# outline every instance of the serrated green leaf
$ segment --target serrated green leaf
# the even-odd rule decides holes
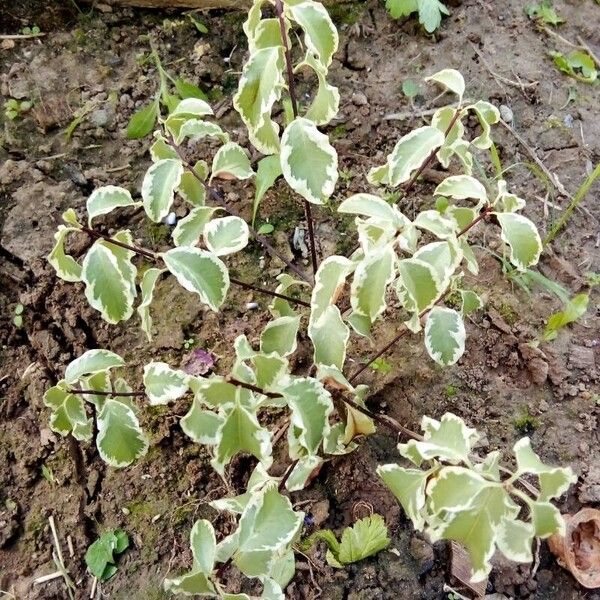
[[[92,575],[102,581],[107,580],[112,573],[109,570],[107,573],[107,567],[114,564],[115,560],[113,555],[115,551],[117,543],[117,539],[114,532],[110,531],[103,534],[94,542],[88,548],[85,555],[85,561],[88,568]]]
[[[387,164],[369,171],[367,178],[372,184],[385,184],[394,187],[409,180],[415,170],[419,168],[432,152],[444,144],[444,133],[435,127],[425,126],[414,130],[400,139],[387,159]]]
[[[487,194],[484,186],[479,181],[472,177],[467,175],[449,176],[435,188],[434,194],[450,197],[456,199],[463,199],[472,198],[487,202]]]
[[[137,308],[141,321],[141,328],[146,334],[148,341],[151,341],[152,319],[150,313],[150,306],[152,302],[155,286],[158,279],[166,270],[164,269],[150,268],[145,271],[140,285],[141,291],[141,302]]]
[[[245,221],[239,217],[230,215],[225,217],[217,218],[210,221],[204,226],[203,235],[208,250],[216,256],[221,256],[231,254],[240,251],[248,244],[249,236],[249,228]]]
[[[261,334],[260,343],[260,352],[267,354],[274,352],[281,356],[287,356],[295,351],[297,346],[297,337],[300,321],[300,317],[292,316],[284,316],[269,322]]]
[[[279,155],[265,156],[258,162],[258,166],[256,174],[255,189],[255,195],[253,205],[253,210],[252,223],[254,224],[258,211],[259,206],[267,190],[272,187],[275,181],[282,173],[280,159]]]
[[[137,204],[133,200],[129,191],[120,187],[109,185],[94,190],[86,202],[86,206],[88,214],[88,224],[91,228],[93,218],[110,212],[117,207],[134,206]]]
[[[528,219],[522,215],[514,213],[494,213],[499,221],[501,228],[501,238],[510,248],[510,262],[520,271],[525,271],[527,268],[537,264],[543,248],[540,236],[534,224]]]
[[[57,230],[54,235],[55,244],[47,259],[49,263],[55,270],[58,277],[68,282],[77,282],[81,281],[81,276],[82,266],[71,256],[66,254],[64,248],[64,241],[68,233],[79,230],[74,227],[66,227],[63,225],[59,225]]]
[[[212,168],[211,179],[218,178],[227,180],[232,179],[244,180],[253,176],[254,174],[248,157],[242,148],[236,143],[229,142],[219,148],[213,159]]]
[[[317,455],[323,439],[329,432],[329,416],[333,409],[333,404],[330,396],[321,383],[311,378],[296,378],[282,390],[291,411],[290,426],[288,430],[288,441],[290,456],[295,459],[307,454],[312,455]]]
[[[387,287],[393,280],[395,275],[394,263],[396,256],[392,248],[389,245],[371,252],[357,265],[351,287],[351,304],[355,313],[369,318],[372,324],[385,309],[387,305],[385,298]]]
[[[152,103],[140,109],[133,114],[130,119],[127,126],[126,134],[129,139],[139,139],[149,134],[153,129],[158,117],[159,107],[159,98],[156,98]]]
[[[337,30],[324,6],[318,2],[310,0],[300,2],[293,4],[284,4],[285,12],[303,29],[305,43],[308,49],[315,54],[321,64],[328,68],[330,64],[339,42]]]
[[[187,216],[179,220],[172,234],[173,241],[176,246],[196,246],[204,232],[206,226],[209,222],[217,208],[202,206],[197,206],[192,209]]]
[[[348,564],[356,562],[378,553],[389,546],[391,542],[385,522],[382,515],[374,514],[359,520],[351,527],[344,529],[342,536],[338,554],[336,558],[341,564]]]
[[[130,407],[116,400],[108,399],[97,417],[98,432],[96,442],[100,457],[108,464],[116,468],[126,467],[142,456],[146,454],[148,447],[148,441],[140,426],[137,418]]]
[[[158,161],[151,166],[146,173],[142,183],[141,194],[145,211],[152,221],[159,222],[169,213],[174,197],[174,193],[180,183],[184,169],[180,160],[176,159],[164,159]]]
[[[177,279],[180,285],[189,291],[198,294],[202,302],[206,303],[212,310],[217,311],[225,299],[230,284],[228,270],[219,258],[209,252],[204,251],[197,248],[183,247],[169,250],[161,255],[168,269]]]
[[[461,101],[464,94],[465,88],[465,82],[461,73],[454,69],[444,69],[430,76],[425,78],[425,81],[433,81],[440,84],[450,91],[457,95]]]
[[[415,529],[422,529],[424,524],[424,519],[421,512],[425,505],[425,487],[430,473],[427,471],[422,471],[418,469],[407,469],[394,464],[390,464],[377,467],[377,473],[384,483],[389,488],[400,503],[405,513],[411,520]]]
[[[102,349],[92,349],[87,351],[68,365],[65,371],[65,380],[67,384],[73,384],[83,376],[93,374],[113,368],[124,366],[124,361],[117,353]]]
[[[283,175],[292,189],[310,202],[316,204],[323,204],[333,193],[338,176],[338,161],[336,152],[329,142],[329,138],[320,132],[312,122],[307,119],[298,117],[287,126],[283,134],[281,142],[281,164]]]
[[[144,366],[143,382],[145,391],[151,405],[159,405],[166,404],[184,395],[188,390],[188,384],[189,376],[181,371],[171,369],[170,366],[163,362],[152,362]]]
[[[424,437],[422,441],[411,440],[405,444],[400,444],[398,447],[400,454],[419,466],[423,460],[440,459],[453,464],[458,464],[462,462],[469,463],[469,455],[474,444],[480,438],[474,429],[467,427],[461,418],[451,413],[445,413],[439,421],[423,416],[421,426],[424,431]]]
[[[461,314],[451,308],[435,306],[431,310],[427,317],[424,335],[426,349],[433,360],[444,367],[455,364],[464,352],[466,334]]]
[[[450,13],[444,4],[438,0],[418,0],[419,8],[419,21],[428,33],[433,33],[441,24],[442,15],[449,15]]]
[[[399,19],[403,17],[408,16],[414,12],[418,12],[418,0],[386,0],[386,7],[390,15],[394,19]]]
[[[249,131],[249,137],[252,144],[263,154],[276,154],[279,150],[279,127],[271,118],[271,113],[274,103],[280,99],[282,90],[284,86],[283,65],[283,48],[279,46],[260,49],[253,53],[244,65],[237,92],[233,98],[234,107],[238,112]]]

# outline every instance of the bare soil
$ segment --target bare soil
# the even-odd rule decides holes
[[[50,432],[42,395],[70,361],[88,348],[106,347],[122,354],[130,366],[130,380],[139,380],[142,365],[152,357],[179,366],[193,345],[219,356],[216,370],[224,372],[231,360],[233,339],[242,332],[255,339],[268,299],[237,290],[220,314],[205,311],[193,296],[166,281],[161,284],[153,308],[157,336],[148,346],[135,318],[122,326],[107,326],[85,303],[81,286],[60,282],[45,261],[62,211],[71,205],[80,211],[93,188],[110,183],[136,190],[149,163],[148,140],[129,141],[123,133],[130,114],[154,95],[158,78],[146,60],[151,36],[167,68],[206,89],[224,126],[242,145],[248,139],[230,101],[245,54],[241,13],[214,12],[201,16],[210,33],[201,36],[182,12],[147,12],[129,9],[77,10],[75,3],[25,1],[0,6],[0,29],[11,34],[26,26],[39,25],[45,37],[3,45],[0,55],[0,96],[33,100],[34,109],[13,122],[0,113],[0,527],[0,589],[22,600],[67,598],[61,579],[33,586],[34,579],[54,571],[48,516],[54,515],[68,570],[78,586],[77,599],[89,598],[92,582],[83,560],[87,546],[105,529],[120,527],[129,532],[133,544],[120,560],[118,574],[100,588],[103,599],[163,599],[162,579],[189,566],[188,532],[197,517],[216,518],[206,502],[230,489],[240,489],[253,462],[243,457],[233,462],[226,486],[211,469],[205,449],[192,443],[179,429],[178,419],[187,409],[187,399],[167,408],[141,407],[142,420],[152,439],[149,454],[132,468],[118,471],[105,467],[93,446],[78,446]],[[568,193],[573,195],[593,164],[600,162],[600,87],[580,83],[557,72],[546,52],[570,49],[536,28],[525,15],[521,1],[466,0],[456,5],[435,36],[425,36],[414,20],[393,22],[377,1],[332,7],[342,40],[330,74],[343,99],[339,117],[329,128],[343,171],[332,205],[352,193],[368,189],[364,176],[369,168],[381,163],[399,136],[423,123],[418,113],[440,103],[421,78],[446,66],[461,69],[470,99],[487,99],[510,110],[513,126],[530,150],[502,126],[494,134],[510,188],[529,202],[526,212],[546,232],[569,201],[531,167],[533,150]],[[393,368],[387,375],[369,369],[361,380],[371,386],[370,408],[387,413],[415,430],[424,413],[436,417],[451,409],[485,434],[482,446],[507,450],[525,433],[545,460],[573,466],[580,479],[559,505],[564,512],[600,504],[600,455],[598,441],[600,338],[599,293],[592,289],[588,314],[535,353],[529,345],[561,303],[545,289],[506,280],[496,256],[480,250],[481,276],[470,283],[487,297],[487,306],[468,321],[467,352],[455,367],[439,370],[426,356],[421,340],[406,338],[386,359]],[[298,572],[285,594],[294,599],[442,599],[449,576],[449,552],[443,544],[432,546],[414,531],[391,495],[374,476],[375,465],[397,459],[396,441],[383,431],[363,441],[355,453],[329,461],[310,488],[292,497],[314,516],[316,526],[340,529],[371,510],[383,515],[391,529],[394,549],[340,571],[327,566],[322,547],[309,558],[298,556]],[[595,186],[541,261],[540,272],[576,293],[586,289],[585,272],[600,272],[600,186]],[[558,565],[542,543],[537,564],[516,566],[498,560],[487,587],[491,598],[600,599],[600,593],[584,590]],[[292,232],[303,220],[302,208],[281,183],[267,196],[261,218],[275,224],[274,241],[280,250],[304,265],[307,259],[291,248]],[[592,0],[554,2],[565,21],[559,33],[573,42],[580,36],[600,55],[600,7]],[[253,244],[231,267],[241,277],[270,286],[283,268]],[[315,210],[321,255],[347,250],[353,240],[330,208]],[[151,227],[135,212],[105,222],[108,227],[129,227],[143,244],[160,250],[168,242],[168,227]],[[430,193],[441,172],[430,170],[401,208],[409,215],[432,202]],[[253,187],[236,184],[224,189],[229,201],[250,217]],[[350,367],[361,363],[374,349],[359,340],[350,349]],[[388,324],[373,337],[381,344],[401,325],[391,305]],[[412,104],[402,93],[401,84],[411,78],[423,88]],[[489,224],[475,234],[494,248],[497,232]],[[299,373],[309,367],[309,351],[304,342],[295,367]],[[12,325],[16,303],[24,304],[23,327]],[[258,591],[244,586],[229,569],[230,590]],[[64,130],[83,109],[85,114],[68,140]],[[70,248],[77,255],[86,250],[87,239]],[[386,118],[391,113],[414,113],[401,121]],[[219,516],[215,522],[223,533],[231,524]],[[259,302],[260,311],[247,310],[249,301]],[[302,92],[310,90],[310,80],[300,82]]]

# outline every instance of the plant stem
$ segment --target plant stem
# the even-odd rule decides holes
[[[126,244],[107,235],[95,230],[85,227],[80,229],[92,237],[102,239],[109,243],[129,250],[152,261],[158,261],[160,257],[155,253],[148,249]],[[257,286],[247,283],[230,276],[230,282],[237,286],[285,300],[292,303],[310,308],[310,303]]]
[[[144,396],[146,391],[119,392],[117,391],[99,391],[88,389],[80,389],[74,388],[72,389],[68,389],[67,392],[73,394],[89,395],[108,396],[106,397],[115,396],[129,397]]]
[[[290,48],[287,35],[282,0],[275,0],[275,11],[279,21],[280,31],[283,46],[286,65],[288,88],[294,119],[298,117],[298,105],[294,79],[293,67]],[[316,275],[318,268],[318,260],[315,242],[314,227],[310,203],[304,198],[304,205],[305,215],[307,222],[309,235],[313,276]]]
[[[193,167],[185,158],[180,148],[175,142],[172,136],[167,136],[166,141],[177,153],[182,162],[184,163],[192,174],[208,191],[213,201],[229,214],[241,218],[238,212],[227,205],[218,191],[211,186],[206,184]],[[282,261],[286,266],[304,281],[311,283],[309,277],[300,269],[288,260],[279,252],[274,248],[266,238],[258,233],[254,228],[248,225],[251,236],[262,245],[268,253]]]
[[[551,230],[543,241],[544,246],[548,245],[555,237],[562,227],[566,224],[574,210],[585,197],[596,180],[600,175],[600,162],[591,174],[587,177],[579,188],[561,217],[557,223],[555,223]]]
[[[227,381],[232,384],[252,391],[263,395],[270,398],[282,398],[283,396],[282,394],[274,392],[269,392],[257,386],[243,382],[237,379],[232,377],[228,377]]]
[[[283,476],[278,486],[278,491],[280,491],[281,492],[284,488],[292,472],[299,461],[299,459],[295,459],[289,466]]]

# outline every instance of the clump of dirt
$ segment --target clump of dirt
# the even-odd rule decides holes
[[[152,357],[180,366],[193,347],[210,352],[223,372],[230,366],[232,342],[242,332],[254,341],[265,311],[247,309],[252,301],[265,308],[268,300],[250,292],[235,293],[219,315],[205,310],[193,296],[162,281],[152,308],[157,333],[149,346],[135,321],[108,327],[86,303],[80,286],[59,281],[45,261],[62,211],[73,206],[80,215],[93,188],[110,183],[136,190],[149,163],[148,140],[127,140],[123,132],[132,113],[152,99],[158,76],[148,57],[151,39],[167,69],[203,87],[232,138],[244,144],[248,137],[230,101],[245,54],[241,13],[215,12],[201,16],[209,31],[201,35],[184,13],[133,10],[53,5],[30,0],[0,11],[0,28],[8,34],[37,23],[46,36],[5,46],[0,57],[0,95],[33,102],[33,109],[14,121],[0,115],[0,587],[21,599],[65,598],[62,579],[33,586],[34,579],[54,571],[48,516],[54,516],[68,570],[77,585],[77,598],[88,598],[93,583],[83,561],[86,548],[103,530],[120,527],[129,532],[133,544],[120,561],[118,574],[100,589],[107,599],[164,598],[163,577],[189,567],[188,532],[196,518],[209,517],[224,534],[232,524],[206,506],[208,501],[242,485],[254,463],[244,457],[234,461],[225,484],[211,469],[206,449],[190,442],[177,425],[187,402],[140,411],[152,443],[148,456],[124,472],[107,469],[92,446],[75,444],[50,432],[42,396],[70,360],[92,347],[106,347],[122,354],[130,365],[132,383]],[[328,129],[339,156],[342,176],[332,203],[368,188],[364,174],[382,161],[400,136],[423,123],[418,114],[432,107],[436,92],[420,83],[422,76],[450,66],[465,74],[469,98],[486,99],[499,106],[527,147],[504,128],[497,128],[496,144],[511,189],[529,202],[526,213],[546,232],[569,201],[530,166],[532,149],[571,195],[600,156],[600,109],[595,89],[558,74],[546,54],[560,42],[535,29],[517,0],[495,3],[467,0],[455,7],[435,36],[425,36],[413,20],[393,22],[378,2],[342,4],[334,9],[342,40],[329,75],[343,97],[340,113]],[[571,465],[581,478],[559,505],[564,512],[600,502],[600,476],[598,469],[599,297],[592,289],[588,314],[549,344],[531,345],[560,303],[546,289],[503,277],[499,257],[480,251],[481,275],[466,281],[487,298],[486,308],[469,320],[467,350],[458,365],[442,371],[427,359],[420,339],[406,338],[386,359],[392,368],[389,374],[368,370],[361,380],[371,386],[370,408],[386,412],[414,430],[425,413],[437,418],[450,409],[483,432],[482,449],[508,449],[525,433],[546,461]],[[311,488],[294,495],[318,526],[339,530],[371,510],[383,515],[393,536],[391,550],[340,571],[327,566],[321,546],[309,557],[298,556],[298,574],[285,593],[292,599],[442,598],[448,560],[445,545],[433,546],[416,534],[393,498],[373,474],[377,464],[397,460],[396,441],[381,432],[363,441],[353,454],[336,458],[325,466]],[[600,272],[598,252],[598,185],[541,261],[540,272],[575,292],[583,289],[586,272]],[[575,581],[555,563],[543,544],[535,568],[498,562],[487,587],[493,598],[575,599],[583,596]],[[292,247],[293,228],[304,225],[301,206],[280,183],[265,197],[260,218],[275,224],[274,243],[286,256],[308,264]],[[600,34],[596,26],[600,9],[590,0],[578,4],[554,3],[566,22],[560,32],[567,39],[584,38],[598,53]],[[284,267],[253,244],[230,268],[246,280],[270,285]],[[315,211],[321,256],[350,249],[349,222],[324,209]],[[106,228],[129,227],[143,244],[158,250],[168,245],[169,227],[151,227],[133,211],[104,221]],[[443,174],[436,168],[425,173],[412,196],[399,206],[409,217],[431,204],[431,190]],[[231,184],[223,189],[229,201],[250,219],[253,187]],[[359,365],[374,350],[366,341],[357,341],[351,348],[349,366]],[[388,324],[375,332],[374,339],[386,341],[401,318],[391,305]],[[304,340],[294,368],[300,373],[310,367],[310,350]],[[79,257],[91,242],[84,236],[73,236],[70,251]],[[419,81],[420,93],[411,101],[402,94],[403,81]],[[491,224],[477,231],[488,247],[497,234]],[[12,324],[17,302],[24,305],[22,328]],[[313,82],[299,75],[300,91],[309,93]],[[233,573],[228,573],[230,589],[243,589]],[[195,157],[211,148],[198,146],[185,149]]]

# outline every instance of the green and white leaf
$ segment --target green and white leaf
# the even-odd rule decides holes
[[[305,114],[305,118],[309,119],[317,125],[324,125],[330,122],[339,111],[340,96],[337,88],[329,84],[326,79],[327,73],[327,69],[309,50],[303,62],[296,67],[296,72],[306,65],[313,70],[317,77],[318,83],[317,91],[308,109]]]
[[[529,507],[531,512],[531,521],[533,525],[536,537],[543,539],[547,538],[554,534],[565,536],[566,527],[565,522],[557,507],[547,501],[537,501],[529,503]]]
[[[415,258],[400,260],[397,264],[399,276],[397,287],[397,292],[400,300],[404,305],[407,310],[419,313],[431,307],[437,300],[443,292],[442,282],[436,268],[428,262]]]
[[[78,231],[78,228],[59,225],[57,230],[54,235],[55,244],[47,259],[50,264],[55,270],[58,277],[68,282],[77,282],[81,281],[81,277],[82,267],[72,256],[65,253],[64,246],[64,241],[69,232]]]
[[[183,199],[194,207],[203,206],[206,198],[206,189],[203,183],[190,171],[186,170],[182,174],[179,186],[177,191]],[[196,166],[193,170],[197,173]]]
[[[371,184],[384,184],[394,187],[409,180],[415,170],[420,167],[431,153],[444,144],[444,133],[435,127],[425,126],[414,130],[400,139],[387,159],[387,163],[381,167],[371,169],[367,177]]]
[[[169,213],[174,197],[174,193],[180,184],[181,178],[184,171],[183,165],[179,159],[162,159],[150,166],[143,179],[141,192],[145,211],[151,220],[155,222],[159,222]]]
[[[59,381],[57,385],[50,388],[45,392],[43,400],[45,405],[52,409],[49,423],[51,430],[63,436],[72,433],[76,440],[87,441],[91,439],[93,434],[92,429],[92,420],[87,417],[84,400],[79,396],[72,394],[67,391],[68,387],[64,381]]]
[[[192,118],[183,120],[176,117],[169,117],[166,122],[167,127],[175,137],[176,144],[179,145],[187,138],[194,142],[198,141],[207,137],[216,138],[226,144],[229,140],[229,136],[218,125],[214,123]]]
[[[230,284],[228,270],[221,260],[209,252],[204,251],[197,248],[183,247],[169,250],[161,255],[168,269],[177,279],[180,285],[189,291],[198,294],[202,302],[208,305],[212,310],[217,311],[225,299]]]
[[[249,159],[242,147],[233,142],[228,142],[219,148],[213,159],[211,177],[211,182],[213,178],[227,179],[225,180],[233,179],[244,180],[249,178],[254,175]]]
[[[433,81],[440,84],[444,87],[458,96],[461,102],[465,89],[465,82],[463,76],[459,71],[452,69],[444,69],[430,76],[425,78],[425,81]]]
[[[139,424],[137,417],[131,408],[122,402],[108,398],[97,417],[98,432],[96,442],[100,457],[109,465],[118,468],[126,467],[142,456],[146,454],[148,447],[148,441]]]
[[[278,177],[282,174],[280,158],[278,154],[262,158],[258,163],[256,175],[252,222],[254,224],[258,211],[259,206],[266,192],[271,188]]]
[[[140,204],[134,202],[129,191],[120,187],[109,185],[94,190],[86,202],[86,206],[88,214],[88,224],[91,228],[93,219],[98,216],[109,213],[117,207],[136,206]]]
[[[532,548],[534,532],[534,527],[529,523],[504,517],[501,522],[498,528],[496,542],[499,549],[510,561],[526,563],[533,561]]]
[[[315,277],[315,283],[311,298],[311,319],[316,319],[323,313],[330,304],[335,304],[338,298],[341,293],[347,277],[351,272],[353,268],[353,262],[342,256],[333,255],[325,259],[320,265]]]
[[[164,269],[150,268],[145,271],[140,285],[141,291],[141,303],[136,308],[141,320],[141,328],[146,335],[149,342],[152,338],[152,318],[150,314],[150,308],[153,298],[154,290],[158,279],[166,270]]]
[[[300,317],[292,316],[284,316],[269,322],[261,334],[260,343],[260,351],[266,354],[275,353],[281,356],[287,356],[295,352],[297,345],[297,337],[300,321]]]
[[[175,109],[171,112],[171,116],[189,115],[192,116],[201,116],[212,115],[213,111],[209,104],[203,100],[198,98],[185,98],[178,103]]]
[[[184,372],[172,369],[170,366],[163,362],[152,362],[144,366],[143,382],[145,391],[151,405],[163,405],[177,399],[187,393],[189,376]]]
[[[173,241],[176,246],[196,246],[204,232],[205,227],[212,217],[217,208],[205,206],[196,206],[183,218],[179,220],[172,233]]]
[[[65,380],[67,384],[72,384],[77,382],[77,380],[84,376],[93,374],[114,368],[124,366],[125,362],[118,354],[104,349],[92,349],[87,351],[82,355],[71,362],[67,367],[65,371]]]
[[[335,366],[342,370],[345,360],[347,344],[350,333],[349,329],[343,321],[339,308],[334,305],[329,305],[315,317],[311,314],[308,327],[308,335],[312,342],[314,349],[313,362],[318,366],[322,365],[327,366]]]
[[[281,142],[281,164],[283,176],[293,190],[310,202],[316,204],[324,204],[329,197],[333,193],[338,176],[338,161],[336,152],[329,142],[329,138],[318,130],[313,122],[305,118],[298,117],[287,126],[283,134]]]
[[[453,309],[436,306],[431,309],[427,317],[424,334],[426,349],[433,360],[444,367],[455,364],[464,352],[466,334],[461,314]]]
[[[302,490],[305,487],[309,477],[324,461],[322,457],[314,455],[309,455],[298,460],[287,480],[285,484],[285,487],[289,492]]]
[[[224,417],[219,414],[203,408],[199,399],[195,398],[188,412],[184,415],[180,421],[180,425],[183,432],[191,438],[195,443],[213,445],[219,443],[220,437],[220,431],[224,422]]]
[[[510,262],[520,271],[526,271],[527,268],[537,264],[543,248],[540,236],[534,224],[528,219],[522,215],[515,213],[494,213],[499,221],[501,228],[501,238],[510,248]]]
[[[457,175],[448,177],[437,186],[434,192],[435,195],[440,195],[450,197],[456,199],[464,199],[471,198],[483,201],[487,201],[487,193],[484,186],[476,178],[466,175]]]
[[[203,235],[208,250],[216,256],[221,256],[231,254],[239,251],[247,246],[249,238],[249,228],[245,221],[239,217],[230,215],[229,216],[217,218],[210,221],[204,226]]]
[[[490,134],[491,126],[499,122],[500,118],[500,112],[494,105],[488,102],[479,100],[477,103],[467,106],[467,110],[473,110],[476,114],[482,129],[482,133],[470,142],[472,145],[480,149],[486,149],[490,148],[493,142]]]
[[[454,236],[457,229],[457,225],[455,220],[439,213],[437,210],[426,210],[419,213],[413,222],[416,227],[426,230],[432,233],[440,239],[447,239]]]

